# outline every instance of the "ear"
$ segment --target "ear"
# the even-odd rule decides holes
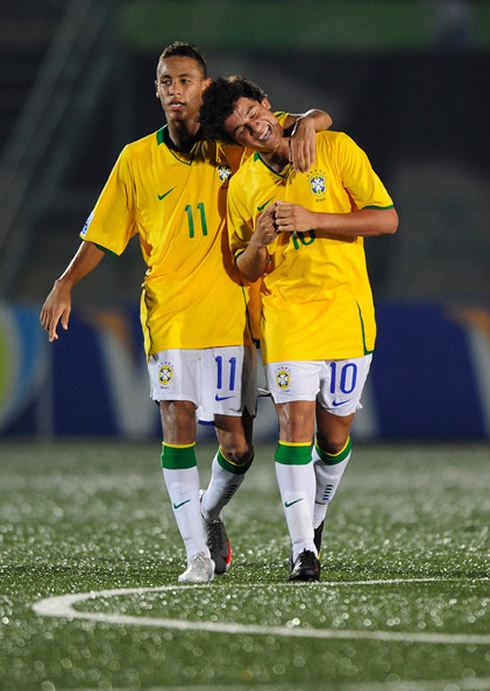
[[[208,79],[203,80],[202,87],[202,94],[208,88],[212,81],[212,79],[210,78],[206,78]]]
[[[158,86],[158,82],[159,81],[155,80],[154,83],[156,91],[155,95],[157,99],[158,97],[159,99]]]
[[[266,108],[266,109],[271,110],[271,105],[267,98],[265,98],[261,101],[261,105]]]

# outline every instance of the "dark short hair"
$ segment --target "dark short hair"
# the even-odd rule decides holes
[[[203,73],[203,78],[207,79],[207,64],[200,50],[195,46],[189,43],[180,41],[175,41],[165,48],[159,58],[157,66],[157,73],[162,62],[168,58],[173,57],[188,57],[195,60],[201,68]]]
[[[234,144],[234,141],[224,129],[224,122],[233,112],[237,100],[243,97],[252,99],[260,103],[267,96],[261,88],[245,77],[237,76],[231,76],[227,78],[219,78],[213,81],[203,94],[203,100],[200,110],[200,119],[201,127],[206,138]]]

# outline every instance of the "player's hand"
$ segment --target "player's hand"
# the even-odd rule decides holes
[[[276,232],[306,232],[315,228],[315,212],[309,210],[298,204],[278,201],[275,205],[274,211]]]
[[[265,247],[273,242],[277,239],[277,234],[278,230],[275,218],[275,211],[277,202],[269,204],[269,205],[257,218],[255,231],[252,237],[252,241],[256,247]]]
[[[69,289],[63,286],[60,282],[56,281],[51,291],[48,295],[41,310],[40,317],[40,322],[44,329],[48,332],[50,343],[59,338],[56,330],[60,319],[63,329],[67,330],[71,311],[71,294]]]
[[[314,164],[316,153],[316,143],[315,126],[312,119],[301,115],[296,121],[291,134],[290,143],[290,155],[289,159],[293,164],[296,171],[301,173],[308,172]]]

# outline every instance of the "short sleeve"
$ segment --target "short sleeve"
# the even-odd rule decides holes
[[[119,256],[124,251],[129,241],[136,234],[134,179],[131,169],[131,165],[126,146],[121,153],[98,199],[96,204],[80,234],[82,239],[92,242]]]

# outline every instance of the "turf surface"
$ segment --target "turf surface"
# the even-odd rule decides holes
[[[318,584],[289,584],[286,579],[289,543],[272,467],[273,447],[261,445],[245,483],[224,515],[234,551],[230,572],[206,586],[180,586],[175,582],[185,563],[159,466],[159,445],[61,441],[50,444],[2,443],[0,452],[0,688],[13,690],[205,688],[364,689],[448,689],[490,689],[489,448],[482,446],[358,446],[327,517],[322,552],[322,582]],[[77,617],[39,616],[31,606],[45,598],[92,591],[93,597],[72,605]],[[207,481],[213,447],[203,443],[197,451],[204,485]],[[136,592],[97,595],[97,591],[123,588]],[[98,622],[78,617],[98,615]]]

